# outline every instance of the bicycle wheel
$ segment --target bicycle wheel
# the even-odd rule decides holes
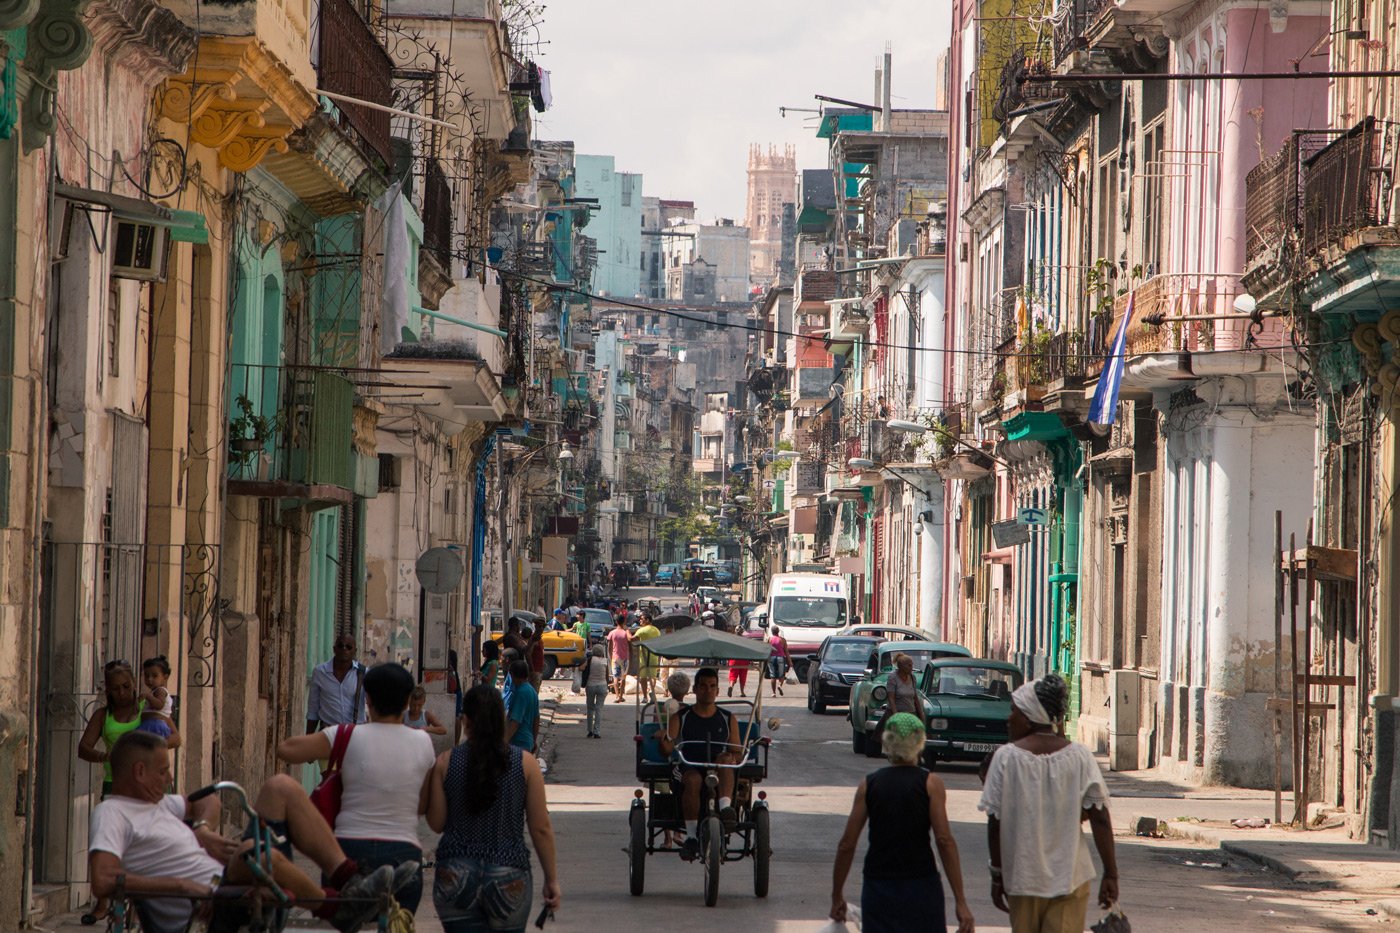
[[[702,860],[704,864],[704,902],[707,907],[713,907],[717,903],[719,888],[719,875],[725,841],[721,822],[717,816],[712,816],[703,821],[702,852]]]

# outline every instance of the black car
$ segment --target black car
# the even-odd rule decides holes
[[[808,709],[816,713],[824,712],[828,705],[849,705],[851,686],[861,679],[871,653],[883,640],[870,636],[833,636],[826,640],[817,654],[808,655]]]

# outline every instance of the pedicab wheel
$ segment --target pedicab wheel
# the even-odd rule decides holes
[[[753,810],[752,818],[754,823],[753,844],[754,874],[754,890],[755,896],[762,898],[767,896],[769,889],[769,862],[771,854],[770,843],[771,828],[770,823],[770,813],[766,806]]]
[[[636,807],[631,810],[629,819],[631,834],[629,850],[629,876],[630,892],[634,897],[643,895],[647,852],[647,820],[645,807]]]
[[[704,864],[704,902],[707,907],[713,907],[717,903],[719,890],[719,875],[724,845],[724,838],[721,822],[717,816],[711,816],[703,822],[702,851],[702,860]]]

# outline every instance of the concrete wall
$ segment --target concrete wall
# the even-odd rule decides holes
[[[1166,433],[1165,521],[1179,530],[1185,525],[1185,495],[1173,463],[1193,463],[1196,481],[1192,506],[1199,531],[1196,548],[1166,548],[1163,557],[1163,642],[1162,647],[1163,763],[1170,769],[1205,782],[1255,787],[1273,786],[1272,716],[1265,708],[1274,680],[1274,514],[1282,510],[1284,538],[1305,532],[1310,506],[1313,420],[1309,412],[1288,413],[1252,396],[1248,407],[1237,380],[1204,382],[1196,391],[1212,408],[1200,427],[1185,433]],[[1197,581],[1197,599],[1184,600],[1175,581]],[[1273,410],[1266,419],[1255,413]]]

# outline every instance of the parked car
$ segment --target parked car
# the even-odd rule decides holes
[[[885,710],[887,695],[886,682],[893,669],[895,655],[902,653],[909,655],[913,662],[915,671],[919,671],[930,661],[948,657],[970,657],[970,652],[965,647],[950,643],[922,641],[883,641],[869,652],[861,677],[853,686],[850,693],[849,714],[852,730],[852,751],[877,758],[881,752],[878,743],[870,740]]]
[[[659,566],[653,582],[657,584],[665,583],[669,584],[675,579],[678,583],[680,579],[681,567],[677,564],[663,564]]]
[[[861,679],[872,652],[882,640],[872,636],[832,636],[825,641],[819,651],[810,657],[807,702],[808,710],[821,714],[830,705],[848,706],[850,701],[852,686]]]
[[[919,690],[924,699],[928,726],[925,762],[930,769],[939,761],[980,761],[1009,740],[1008,723],[1011,710],[1011,693],[1023,683],[1024,677],[1019,668],[1007,662],[976,659],[945,658],[926,663],[919,684]]]
[[[632,580],[634,584],[648,585],[652,582],[651,575],[648,565],[644,563],[634,563],[632,566],[633,575]]]
[[[735,565],[725,562],[716,565],[714,569],[714,579],[717,584],[733,584],[737,578],[737,568]]]

